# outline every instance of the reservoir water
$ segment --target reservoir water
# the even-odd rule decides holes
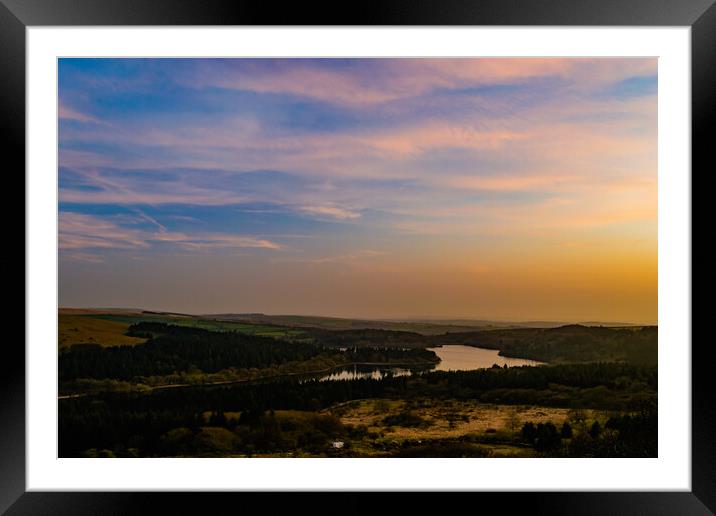
[[[537,361],[526,359],[504,357],[499,355],[499,351],[495,350],[476,347],[460,345],[449,345],[435,348],[427,348],[433,351],[440,357],[441,361],[433,370],[446,371],[474,370],[477,369],[490,368],[495,364],[501,367],[505,365],[509,367],[522,366],[534,366],[543,364]]]
[[[462,345],[447,345],[428,349],[435,352],[441,360],[438,364],[431,366],[411,368],[402,367],[370,366],[351,366],[343,368],[338,368],[330,372],[314,377],[320,381],[364,379],[380,379],[390,376],[403,376],[431,371],[451,371],[472,370],[490,368],[495,364],[501,367],[530,366],[540,365],[543,363],[533,360],[504,357],[500,356],[498,350],[494,350]]]

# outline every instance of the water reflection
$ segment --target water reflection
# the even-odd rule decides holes
[[[495,350],[461,345],[449,345],[435,348],[427,348],[433,351],[441,358],[441,362],[437,365],[436,370],[445,371],[473,370],[480,369],[489,368],[496,364],[501,367],[532,366],[541,365],[542,362],[526,359],[504,357],[499,355],[499,351]]]
[[[407,376],[435,370],[440,371],[449,371],[472,370],[489,368],[496,364],[501,367],[530,366],[539,365],[543,363],[533,360],[504,357],[500,356],[498,350],[494,350],[460,345],[448,345],[429,349],[437,354],[441,360],[439,364],[432,366],[423,366],[412,368],[401,367],[356,365],[338,369],[305,379],[316,379],[320,381],[328,381],[366,379],[381,379],[397,376]]]
[[[380,380],[388,377],[407,376],[413,374],[413,370],[408,368],[398,367],[363,366],[355,365],[347,368],[337,369],[318,378],[319,381],[343,380],[366,379],[375,379]],[[421,367],[416,369],[420,371],[430,370],[434,368]]]

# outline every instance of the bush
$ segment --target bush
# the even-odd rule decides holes
[[[475,457],[490,457],[491,451],[485,448],[468,443],[453,442],[447,443],[439,443],[415,446],[401,449],[391,456],[398,457],[430,458]]]
[[[536,437],[534,443],[534,447],[536,451],[550,451],[559,448],[561,444],[561,438],[554,424],[550,422],[544,424],[541,423],[536,426]]]
[[[417,427],[429,426],[429,423],[424,419],[411,411],[403,411],[396,415],[390,415],[383,419],[383,423],[388,426]]]
[[[523,441],[534,446],[535,450],[541,452],[554,450],[560,447],[561,443],[561,439],[560,434],[554,424],[550,422],[544,424],[540,423],[535,426],[531,421],[524,424],[521,432]]]
[[[236,435],[230,431],[224,428],[212,427],[203,427],[194,438],[194,447],[197,453],[203,455],[225,455],[234,451],[238,444],[238,439]]]
[[[163,455],[182,455],[191,451],[192,443],[194,435],[190,429],[185,427],[179,427],[171,430],[162,435],[160,439],[160,450]]]
[[[535,425],[531,422],[526,422],[523,426],[521,433],[523,441],[532,445],[536,436],[536,430]]]

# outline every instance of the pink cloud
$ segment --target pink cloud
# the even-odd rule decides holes
[[[347,209],[334,206],[301,206],[300,211],[311,215],[324,216],[341,220],[347,220],[360,218],[361,214],[358,212]]]
[[[194,235],[163,230],[151,231],[120,226],[112,220],[95,216],[71,212],[59,212],[59,250],[64,251],[71,251],[83,249],[141,249],[150,247],[154,243],[172,243],[191,250],[199,250],[213,248],[257,248],[278,250],[283,247],[279,244],[266,239],[243,235],[216,233],[198,234]],[[83,254],[73,253],[76,257]]]
[[[459,189],[495,191],[527,191],[538,189],[550,188],[575,181],[575,176],[554,174],[540,174],[538,175],[524,175],[516,176],[512,175],[488,176],[482,176],[478,175],[470,176],[457,176],[448,178],[444,181],[444,185]]]
[[[206,249],[229,248],[257,248],[277,250],[283,248],[280,244],[264,239],[247,236],[213,233],[197,235],[187,235],[182,233],[160,232],[149,237],[150,241],[175,243],[186,249],[201,250]]]
[[[249,72],[227,68],[221,74],[199,73],[188,84],[201,87],[210,86],[253,91],[261,93],[279,93],[301,96],[338,104],[357,106],[383,103],[401,98],[421,95],[437,88],[454,88],[490,84],[510,84],[541,77],[558,76],[584,86],[594,87],[615,82],[638,74],[647,75],[656,73],[657,59],[599,58],[439,58],[418,58],[414,59],[392,59],[376,62],[371,74],[367,76],[361,69],[330,70],[300,60],[280,69],[256,67]]]
[[[449,148],[476,149],[476,150],[500,148],[503,144],[520,140],[526,137],[518,132],[502,130],[476,130],[468,126],[440,124],[424,127],[411,128],[379,133],[374,136],[360,140],[372,148],[385,152],[400,155],[411,155],[420,154],[434,149]]]
[[[97,248],[141,248],[148,247],[142,232],[138,230],[123,228],[107,220],[84,214],[68,212],[59,212],[59,250]]]
[[[76,252],[67,252],[63,254],[63,258],[86,263],[104,263],[104,257],[95,254]]]
[[[83,122],[92,122],[96,123],[100,121],[99,120],[89,115],[80,112],[71,108],[60,102],[58,106],[58,118],[66,120],[71,120]]]

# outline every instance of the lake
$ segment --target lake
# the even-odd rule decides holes
[[[433,351],[440,357],[441,361],[433,370],[446,371],[474,370],[477,369],[489,368],[496,364],[501,367],[505,365],[509,367],[524,366],[532,366],[541,365],[542,362],[526,359],[504,357],[499,355],[499,350],[495,350],[469,346],[459,345],[448,345],[429,349]]]
[[[353,366],[342,368],[338,368],[330,372],[314,377],[320,381],[366,379],[380,379],[390,376],[404,376],[432,371],[449,371],[472,370],[489,368],[496,364],[501,367],[530,366],[542,365],[542,362],[531,360],[498,356],[500,351],[461,345],[447,345],[428,349],[435,352],[440,358],[441,362],[435,366],[414,368],[375,366]]]

